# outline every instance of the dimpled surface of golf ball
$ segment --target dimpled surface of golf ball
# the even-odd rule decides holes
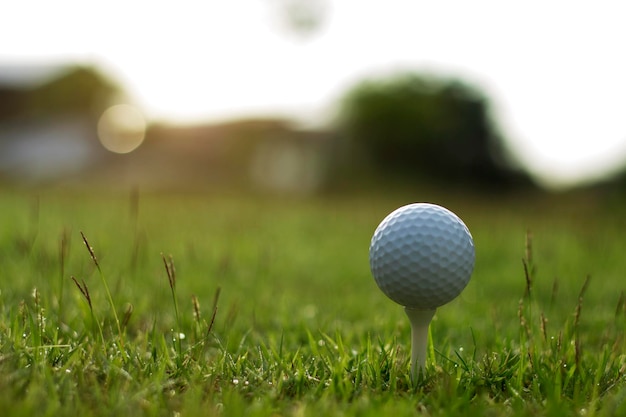
[[[430,203],[414,203],[399,208],[388,215],[379,225],[375,231],[370,244],[369,254],[371,271],[378,286],[390,299],[405,307],[419,309],[434,309],[449,302],[459,295],[468,283],[474,267],[475,251],[472,237],[469,230],[459,217],[447,209]]]

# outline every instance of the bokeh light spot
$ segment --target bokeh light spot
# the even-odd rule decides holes
[[[110,107],[104,111],[99,120],[97,128],[99,138],[103,146],[109,151],[122,154],[131,152],[139,147],[145,138],[146,126],[146,122],[144,116],[136,107],[126,104],[121,104]]]

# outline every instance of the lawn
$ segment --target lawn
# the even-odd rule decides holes
[[[407,191],[385,196],[360,195],[317,198],[275,198],[221,194],[39,190],[0,191],[0,408],[3,416],[117,416],[121,415],[152,416],[277,416],[486,415],[607,416],[626,415],[626,282],[626,241],[622,236],[626,223],[618,200],[585,196],[483,196]],[[422,379],[412,382],[409,375],[410,327],[402,309],[379,292],[369,271],[368,244],[376,225],[394,208],[418,200],[445,205],[463,219],[475,237],[476,265],[472,280],[460,297],[438,310],[431,326],[432,345],[427,372]]]

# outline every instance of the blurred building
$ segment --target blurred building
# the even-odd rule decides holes
[[[147,125],[141,120],[141,132],[134,131],[136,123],[130,123],[129,116],[135,115],[132,106],[118,105],[122,90],[91,67],[43,66],[0,66],[0,181],[41,184],[50,182],[98,183],[166,188],[195,187],[233,187],[273,192],[302,193],[314,192],[322,186],[329,154],[330,132],[298,130],[290,121],[280,118],[254,118],[193,126]],[[112,114],[120,118],[119,126],[104,116]],[[136,145],[128,146],[131,136],[141,136]]]
[[[115,170],[118,174],[123,172],[136,183],[151,183],[166,187],[185,186],[233,187],[238,189],[295,194],[305,194],[318,191],[325,183],[333,135],[328,131],[299,129],[287,120],[279,118],[248,118],[233,121],[184,127],[176,126],[153,125],[148,129],[145,142],[132,156],[133,160],[122,169]]]
[[[31,182],[47,181],[73,174],[77,174],[103,156],[104,152],[98,142],[95,127],[98,117],[121,90],[91,67],[63,66],[6,66],[0,66],[0,178]]]

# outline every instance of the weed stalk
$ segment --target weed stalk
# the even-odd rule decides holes
[[[574,314],[574,321],[573,326],[575,341],[574,348],[575,346],[575,361],[577,368],[580,366],[580,362],[582,354],[582,343],[580,337],[579,327],[580,319],[582,308],[584,295],[586,292],[589,285],[590,280],[590,276],[588,274],[579,293],[577,305]]]
[[[120,347],[123,353],[125,351],[124,340],[124,336],[122,331],[120,322],[110,290],[94,251],[83,232],[80,232],[84,243],[97,269],[103,285],[105,289],[106,295],[112,311],[118,332],[120,343]]]
[[[221,289],[222,288],[218,287],[215,292],[213,300],[212,313],[211,320],[207,328],[207,336],[209,335],[214,325],[215,320],[218,308],[218,302],[221,290]]]
[[[67,229],[63,229],[59,243],[59,257],[60,279],[58,303],[58,315],[61,321],[64,317],[63,311],[64,301],[64,284],[65,270],[66,262],[69,251],[69,234]]]
[[[84,280],[81,280],[82,284],[73,276],[71,276],[72,281],[73,281],[87,302],[90,312],[92,318],[94,338],[99,334],[101,340],[103,344],[103,347],[106,353],[105,341],[102,329],[100,323],[97,319],[94,311],[91,298],[89,292],[88,287]]]
[[[181,332],[181,325],[179,313],[179,309],[176,294],[176,272],[172,255],[169,255],[169,259],[165,257],[164,253],[160,253],[163,260],[172,296],[174,306],[177,329],[174,340],[175,342],[175,347],[177,351],[179,364],[182,359],[182,346],[180,334]]]

